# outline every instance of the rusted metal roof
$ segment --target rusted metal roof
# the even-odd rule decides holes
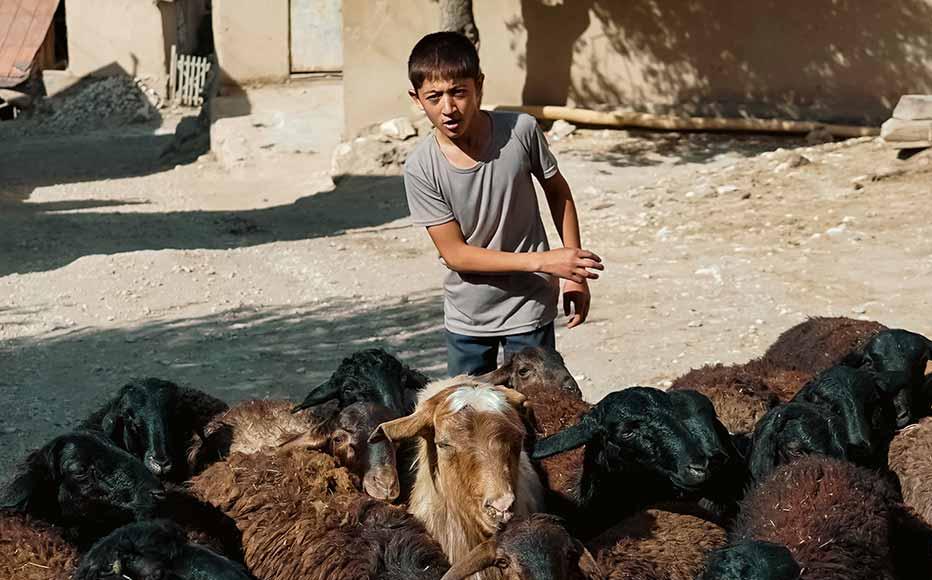
[[[0,88],[14,86],[27,79],[37,52],[45,39],[59,0],[0,0]]]

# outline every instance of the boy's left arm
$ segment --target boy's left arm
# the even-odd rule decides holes
[[[554,175],[542,181],[542,186],[546,196],[553,220],[564,246],[568,248],[581,248],[581,238],[577,212],[570,188],[559,169]],[[580,283],[565,279],[563,287],[563,302],[565,315],[570,316],[571,308],[573,313],[567,324],[567,328],[573,328],[584,322],[588,315],[591,299],[590,291],[586,280]]]

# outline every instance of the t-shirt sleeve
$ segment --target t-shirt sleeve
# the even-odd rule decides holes
[[[424,176],[420,174],[419,167],[415,164],[405,164],[404,179],[405,188],[408,205],[412,220],[416,225],[428,227],[448,222],[454,220],[454,215],[450,206],[439,190]]]
[[[532,173],[542,182],[556,174],[558,170],[558,165],[556,159],[550,150],[549,145],[544,134],[533,116],[527,114],[525,119],[527,126],[526,135]]]

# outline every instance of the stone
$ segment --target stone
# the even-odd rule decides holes
[[[555,142],[570,136],[576,131],[577,127],[574,125],[562,119],[558,119],[553,124],[548,134]]]
[[[721,195],[734,192],[740,189],[734,185],[724,185],[716,188],[716,193]]]
[[[932,146],[932,120],[904,120],[892,118],[883,123],[881,130],[881,136],[887,143],[908,143],[909,148],[918,147],[925,147]]]
[[[906,120],[932,120],[932,95],[902,95],[899,101],[893,112],[892,118]]]
[[[403,141],[417,135],[418,133],[414,126],[408,118],[404,117],[398,117],[384,122],[379,126],[380,134],[391,139]]]
[[[804,156],[793,153],[786,160],[775,167],[774,172],[779,173],[792,169],[811,164],[811,160]]]

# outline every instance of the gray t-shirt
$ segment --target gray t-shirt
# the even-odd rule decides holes
[[[492,119],[493,135],[489,148],[474,167],[466,169],[455,168],[443,154],[433,134],[422,140],[406,161],[404,179],[409,208],[414,223],[421,226],[432,226],[456,220],[461,227],[466,243],[478,247],[511,252],[539,252],[549,250],[531,175],[542,181],[557,173],[557,164],[534,117],[524,113],[488,112]],[[548,324],[556,318],[559,287],[557,279],[543,273],[463,274],[451,270],[445,280],[445,326],[451,332],[472,336],[492,336],[530,332]]]

